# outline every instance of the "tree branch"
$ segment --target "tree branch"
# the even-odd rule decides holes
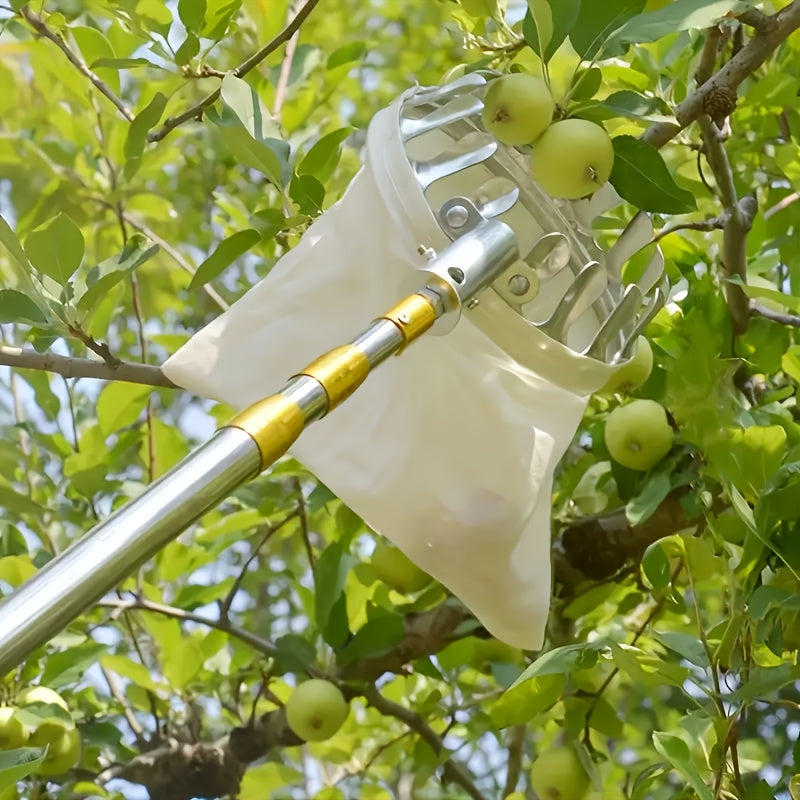
[[[367,703],[386,716],[391,716],[401,721],[418,734],[431,748],[438,755],[445,749],[443,741],[435,731],[430,727],[420,715],[413,711],[384,697],[373,685],[362,691]],[[466,767],[461,763],[449,758],[443,763],[444,776],[445,780],[455,783],[463,788],[473,800],[485,800],[484,796],[477,788],[472,780]]]
[[[0,365],[16,368],[32,369],[56,373],[66,378],[89,378],[113,381],[120,381],[148,385],[156,387],[179,388],[166,377],[158,366],[125,362],[120,362],[114,365],[92,359],[63,356],[10,346],[0,345]]]
[[[94,85],[96,89],[108,99],[119,111],[128,122],[132,122],[135,116],[131,110],[115,94],[105,82],[97,76],[77,54],[73,52],[60,34],[50,29],[43,20],[30,10],[26,4],[21,10],[21,14],[35,30],[39,34],[53,42],[62,52],[72,65]]]
[[[95,605],[101,607],[115,609],[119,611],[141,610],[156,613],[183,621],[193,622],[225,632],[245,642],[262,654],[269,657],[274,657],[278,652],[276,647],[269,641],[229,623],[227,620],[216,620],[171,606],[158,603],[141,598],[130,600],[107,598],[100,601]]]
[[[697,90],[676,106],[674,114],[677,122],[665,122],[653,123],[641,138],[657,148],[661,148],[677,134],[703,114],[710,98],[721,91],[733,93],[743,81],[764,63],[771,53],[796,30],[800,27],[800,0],[795,0],[769,19],[773,21],[768,30],[760,31],[718,72],[703,83]]]
[[[764,318],[787,326],[800,328],[800,316],[775,311],[755,302],[751,302],[749,309],[750,315]]]
[[[518,783],[521,772],[521,767],[526,731],[525,725],[515,725],[508,730],[508,757],[507,774],[504,788],[502,794],[504,798],[515,791]]]
[[[290,40],[295,33],[317,5],[320,0],[307,0],[284,30],[239,66],[232,71],[233,75],[241,78],[255,67],[282,44]],[[174,117],[168,118],[158,130],[151,132],[148,136],[148,142],[154,142],[159,141],[166,137],[175,128],[188,121],[201,118],[203,111],[217,101],[222,90],[218,88],[184,112]]]
[[[705,232],[722,229],[726,221],[725,213],[702,221],[678,223],[674,225],[667,226],[653,236],[652,243],[656,243],[665,237],[678,231],[685,230],[701,231]]]
[[[757,203],[754,197],[737,198],[732,169],[719,131],[708,115],[703,114],[698,120],[705,146],[707,160],[714,175],[726,218],[724,226],[721,261],[726,276],[737,276],[746,283],[747,273],[747,262],[746,243],[757,209]],[[750,314],[749,301],[741,286],[729,283],[724,286],[725,298],[731,313],[735,334],[742,334],[747,328]]]

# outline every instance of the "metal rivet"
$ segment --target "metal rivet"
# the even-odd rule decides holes
[[[472,298],[467,304],[467,309],[473,309],[479,305],[479,299],[477,298]]]
[[[398,314],[398,319],[401,323],[405,324],[409,324],[410,322],[410,317],[407,313],[403,313],[399,315]]]
[[[511,276],[508,282],[508,289],[512,295],[520,297],[526,294],[530,288],[530,281],[525,276],[518,274]]]
[[[417,250],[418,254],[422,255],[426,255],[427,251],[427,247],[423,244],[419,244],[421,245],[418,245]]]
[[[467,209],[460,205],[455,205],[447,210],[445,214],[445,222],[452,228],[460,228],[464,226],[468,220],[469,216]]]

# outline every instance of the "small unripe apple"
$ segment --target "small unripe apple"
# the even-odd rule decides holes
[[[14,707],[4,706],[0,708],[0,750],[11,750],[24,746],[28,739],[29,733],[26,727],[15,714],[16,710]]]
[[[592,194],[609,180],[614,162],[614,149],[610,138],[602,127],[587,120],[572,118],[553,123],[533,145],[531,156],[531,173],[533,178],[547,193],[556,198],[578,199]]]
[[[29,746],[43,747],[47,745],[51,745],[62,738],[65,734],[74,729],[74,725],[57,717],[51,717],[41,721],[36,727],[30,737]]]
[[[79,762],[81,750],[81,743],[79,731],[73,728],[50,744],[44,760],[37,770],[38,774],[45,776],[59,775],[73,768]]]
[[[432,580],[430,576],[418,567],[400,550],[384,541],[380,541],[376,545],[371,558],[371,562],[379,579],[397,591],[406,594],[421,590]]]
[[[17,698],[17,701],[20,706],[24,706],[38,703],[52,705],[57,705],[69,712],[69,707],[65,700],[56,692],[48,687],[40,686],[36,686],[22,692]]]
[[[513,73],[497,78],[489,84],[484,96],[484,106],[482,118],[486,130],[503,143],[510,146],[522,146],[532,143],[546,130],[552,121],[555,105],[547,85],[542,79],[525,73]]]
[[[297,736],[306,741],[324,741],[337,732],[347,718],[349,711],[349,705],[340,690],[331,682],[320,679],[312,679],[300,684],[292,693],[285,707],[286,716],[289,727]]]
[[[572,747],[566,746],[559,746],[546,751],[539,755],[531,767],[531,784],[540,800],[582,800],[589,790],[590,778]]]
[[[632,470],[646,471],[660,461],[672,448],[674,437],[665,409],[655,401],[647,399],[638,399],[612,410],[607,419],[605,429],[605,442],[612,459]]]
[[[600,392],[605,393],[618,393],[627,394],[646,382],[651,373],[654,359],[651,345],[645,336],[638,336],[635,353],[631,360],[612,375]]]

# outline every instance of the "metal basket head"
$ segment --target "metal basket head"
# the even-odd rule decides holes
[[[516,233],[521,259],[493,283],[492,307],[512,310],[541,349],[551,342],[567,347],[573,353],[611,366],[630,359],[636,339],[666,299],[667,286],[663,278],[664,256],[651,244],[653,228],[648,216],[636,213],[611,247],[603,251],[594,237],[593,222],[599,216],[621,202],[611,186],[605,185],[589,199],[574,201],[551,198],[531,177],[529,148],[512,148],[499,143],[482,125],[483,94],[493,73],[472,73],[444,86],[420,87],[405,96],[399,108],[400,139],[409,164],[442,231],[451,239],[460,237],[483,219],[496,218],[508,224]],[[638,252],[646,258],[637,281],[624,284],[621,268]],[[480,324],[479,312],[471,317]]]

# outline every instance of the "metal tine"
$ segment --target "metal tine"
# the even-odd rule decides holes
[[[498,216],[510,210],[516,203],[519,197],[520,192],[518,187],[514,187],[495,198],[485,200],[482,202],[473,201],[483,217],[490,218]]]
[[[428,161],[412,161],[411,166],[416,174],[417,180],[424,191],[435,181],[441,178],[446,177],[483,162],[494,154],[498,146],[494,139],[490,138],[483,143],[470,150],[460,150],[448,149]],[[465,146],[468,140],[464,139],[460,143]]]
[[[628,358],[631,350],[637,339],[657,313],[664,305],[667,299],[669,290],[669,284],[665,277],[660,286],[653,293],[645,310],[637,320],[624,345],[619,352],[614,355],[611,363]]]
[[[463,76],[447,84],[440,86],[428,87],[418,90],[413,97],[409,98],[406,102],[410,107],[417,107],[428,104],[444,102],[467,91],[483,87],[487,83],[486,78],[474,72]]]
[[[622,232],[617,240],[609,249],[606,254],[606,264],[611,275],[619,275],[622,265],[626,262],[637,252],[648,244],[652,239],[653,231],[652,220],[643,212],[638,212]]]
[[[574,322],[597,298],[607,285],[607,274],[599,262],[593,261],[587,264],[578,274],[562,298],[552,315],[544,322],[537,326],[551,337],[560,341],[564,341],[568,329]]]
[[[657,248],[647,268],[641,277],[636,283],[642,290],[645,295],[657,286],[662,280],[664,273],[665,260],[662,251]]]
[[[604,360],[609,346],[615,338],[621,333],[626,322],[633,320],[637,311],[641,308],[643,300],[643,293],[637,284],[632,284],[626,287],[624,296],[609,315],[598,331],[588,348],[584,349],[583,354],[593,358]]]
[[[472,95],[462,95],[443,106],[418,119],[403,118],[400,123],[400,131],[403,141],[407,141],[418,136],[469,116],[479,114],[483,107],[482,100]]]
[[[570,247],[567,239],[561,232],[552,232],[541,237],[534,245],[526,260],[530,263],[535,263],[537,269],[543,277],[554,276],[569,264],[570,258]]]

